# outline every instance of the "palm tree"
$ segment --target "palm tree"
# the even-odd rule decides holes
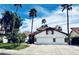
[[[32,35],[33,25],[33,20],[37,15],[37,10],[34,8],[30,10],[29,13],[29,18],[30,16],[32,20],[31,29],[31,33]]]
[[[19,8],[22,8],[22,5],[20,4],[14,4],[14,5],[16,8],[16,13],[17,13]]]
[[[69,29],[69,12],[67,11],[72,10],[72,4],[63,4],[60,6],[64,9],[62,9],[63,12],[66,8],[67,12],[67,29],[69,42],[71,44],[70,40]]]
[[[32,20],[31,27],[31,34],[32,34],[33,28],[33,21],[34,19],[37,15],[37,10],[34,8],[32,8],[29,12],[29,16]],[[34,43],[34,40],[31,39],[33,39],[33,35],[32,35],[31,35],[29,43]]]

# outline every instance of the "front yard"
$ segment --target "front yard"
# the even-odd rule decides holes
[[[29,45],[21,45],[23,44],[18,45],[13,43],[0,43],[0,49],[9,49],[18,50],[23,49],[29,47]]]

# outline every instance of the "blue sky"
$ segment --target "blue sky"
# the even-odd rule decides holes
[[[27,13],[26,15],[27,11],[28,13],[31,8],[36,8],[34,7],[38,6],[46,8],[47,11],[50,12],[53,10],[54,10],[60,5],[56,4],[52,5],[54,4],[22,4],[22,8],[19,8],[18,13],[18,15],[22,17],[23,19],[28,18],[29,18],[28,15]],[[0,4],[0,9],[2,10],[7,9],[5,10],[13,11],[14,13],[15,9],[15,6],[12,4]],[[38,12],[38,17],[46,16],[45,15],[45,14],[41,12]]]
[[[23,19],[22,23],[23,22],[22,26],[20,28],[21,33],[22,32],[26,31],[30,31],[31,25],[31,21],[29,17],[29,13],[28,15],[30,9],[32,8],[36,8],[37,12],[37,16],[34,20],[34,26],[33,31],[34,31],[39,27],[42,25],[41,22],[42,19],[46,19],[47,23],[49,27],[55,27],[57,25],[61,26],[64,32],[68,31],[66,29],[66,11],[62,12],[62,9],[60,4],[22,4],[22,9],[21,7],[18,11],[18,15]],[[79,5],[75,5],[71,6],[74,8],[70,11],[69,10],[70,20],[70,28],[73,27],[78,27],[79,25]],[[4,9],[14,12],[15,12],[15,8],[13,4],[0,4],[0,14],[3,10],[4,12]],[[0,16],[1,18],[1,14]]]

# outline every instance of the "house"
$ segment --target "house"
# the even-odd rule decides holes
[[[41,27],[36,30],[39,30],[34,33],[35,41],[34,43],[37,44],[59,44],[63,45],[64,44],[68,44],[67,40],[66,37],[67,39],[67,34],[61,31],[57,30],[54,28],[49,27],[41,28]]]
[[[0,23],[0,43],[7,43],[8,41],[6,38],[6,37],[5,33],[4,28],[3,29]]]
[[[79,37],[79,27],[70,28],[72,29],[72,30],[70,34],[71,38],[78,37]]]
[[[71,40],[71,44],[75,45],[79,44],[79,27],[75,27],[70,29],[72,29],[72,31],[70,33]]]

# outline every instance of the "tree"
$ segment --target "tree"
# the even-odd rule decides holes
[[[2,17],[3,16],[1,20],[1,25],[4,29],[6,34],[8,31],[11,31],[11,25],[10,27],[11,23],[12,15],[11,16],[12,13],[8,11],[4,11],[6,12],[2,13]]]
[[[46,23],[46,19],[42,19],[42,24],[45,24]]]
[[[21,45],[19,44],[22,43],[25,41],[26,35],[24,33],[20,33],[16,31],[17,32],[9,33],[9,35],[7,35],[7,39],[9,39],[9,43],[17,43],[17,45]]]
[[[37,10],[34,8],[32,8],[29,12],[29,16],[32,20],[31,27],[31,36],[29,42],[30,43],[35,43],[33,41],[33,37],[32,33],[33,29],[33,21],[34,19],[37,15]]]
[[[42,19],[42,25],[43,23],[42,27],[48,27],[48,25],[46,23],[46,19]]]
[[[64,9],[62,9],[63,12],[66,8],[67,12],[67,29],[69,42],[70,42],[70,38],[69,31],[69,12],[67,11],[72,10],[72,4],[63,4],[60,6]]]
[[[17,13],[19,8],[22,8],[22,5],[20,4],[14,4],[14,5],[16,8],[16,13]]]
[[[8,32],[12,32],[13,30],[12,31],[13,25],[13,20],[17,20],[15,22],[14,30],[15,29],[19,30],[19,28],[21,25],[21,18],[14,13],[7,11],[6,11],[1,15],[3,16],[1,20],[1,25],[3,26],[6,33],[7,35]]]
[[[16,13],[8,12],[10,11],[6,11],[2,14],[3,16],[1,20],[1,23],[3,26],[7,35],[7,40],[8,38],[11,42],[15,43],[14,42],[18,44],[19,46],[21,39],[23,36],[19,33],[18,34],[19,28],[22,24],[21,22],[22,20],[18,15],[17,17]],[[14,27],[14,31],[12,30],[13,28],[13,23],[15,26]],[[15,20],[15,23],[12,22]],[[19,40],[19,38],[20,38],[20,39]],[[21,36],[22,36],[22,37],[21,37]]]
[[[61,32],[62,32],[62,27],[58,25],[56,25],[55,29]]]
[[[14,16],[18,14],[17,13],[19,8],[22,8],[22,5],[20,4],[14,4],[15,8],[16,6],[16,11],[14,15]],[[14,29],[16,23],[16,20],[14,18],[13,20],[13,25],[12,31],[13,33]]]
[[[29,16],[32,20],[31,28],[31,32],[32,34],[33,26],[33,20],[37,15],[37,10],[34,8],[29,11]]]

